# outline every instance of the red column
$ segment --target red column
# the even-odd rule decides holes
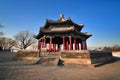
[[[83,40],[81,44],[81,49],[83,50],[87,50],[87,47],[86,40]]]
[[[55,46],[54,48],[55,44],[53,42],[53,49],[55,52]]]
[[[44,39],[44,48],[46,48],[46,36]]]
[[[41,48],[43,48],[43,39],[41,39]]]
[[[42,40],[42,46],[44,49],[44,37]]]
[[[66,49],[67,51],[68,49],[68,39],[67,37],[65,41]]]
[[[70,41],[70,50],[73,50],[72,38],[71,35],[69,39]]]
[[[53,46],[53,50],[55,53],[56,49],[55,38],[52,40]]]
[[[87,50],[87,44],[85,39],[84,43],[85,47],[85,50]]]
[[[74,38],[74,48],[76,51],[76,38]]]
[[[56,44],[53,44],[54,48],[55,53],[56,51]]]
[[[83,46],[84,48],[83,42],[82,40],[81,45],[81,50],[85,50],[84,49]]]
[[[49,49],[50,51],[52,48],[52,37],[50,37]]]
[[[58,53],[60,50],[60,44],[58,44]]]
[[[65,37],[63,35],[63,50],[65,50]]]
[[[79,43],[77,43],[78,51],[79,49]]]
[[[38,48],[40,51],[41,47],[41,41],[38,41]]]
[[[42,39],[42,48],[44,48],[44,39]]]

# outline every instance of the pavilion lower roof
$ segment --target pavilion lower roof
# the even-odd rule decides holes
[[[69,36],[81,38],[87,39],[88,38],[93,35],[90,35],[92,34],[80,32],[74,29],[74,27],[68,27],[70,28],[63,27],[65,28],[61,27],[63,28],[59,27],[61,28],[54,28],[48,29],[42,28],[39,33],[39,34],[34,37],[37,39],[39,39],[45,35],[48,36]]]

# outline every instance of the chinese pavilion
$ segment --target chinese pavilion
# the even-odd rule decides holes
[[[73,22],[70,18],[64,19],[64,15],[62,13],[60,16],[60,19],[55,21],[51,20],[49,20],[47,19],[45,24],[42,28],[41,26],[39,33],[34,37],[37,39],[38,39],[38,48],[39,50],[44,49],[48,50],[46,51],[51,51],[55,52],[63,50],[87,50],[87,45],[86,40],[91,36],[92,36],[91,34],[87,33],[85,33],[81,32],[82,29],[84,25],[82,24],[77,24]]]

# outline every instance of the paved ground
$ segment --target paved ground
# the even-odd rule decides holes
[[[22,65],[17,65],[15,61],[13,64],[12,57],[16,54],[11,53],[7,54],[9,53],[0,53],[0,80],[120,80],[120,59],[117,59],[115,62],[104,65],[101,66],[96,68],[90,67],[84,67],[82,66],[78,67],[62,66],[63,67],[57,66],[41,66],[40,64],[36,65],[28,64],[24,62],[23,61],[23,65],[21,61],[20,64]]]

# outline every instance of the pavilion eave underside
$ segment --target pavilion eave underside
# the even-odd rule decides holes
[[[75,31],[69,31],[65,32],[49,32],[51,33],[46,32],[48,33],[42,32],[34,37],[37,39],[41,39],[43,36],[47,38],[51,36],[54,37],[63,37],[63,36],[67,37],[71,36],[72,37],[79,38],[83,40],[84,40],[90,37],[91,36],[93,35],[86,33],[88,34],[84,33]]]

